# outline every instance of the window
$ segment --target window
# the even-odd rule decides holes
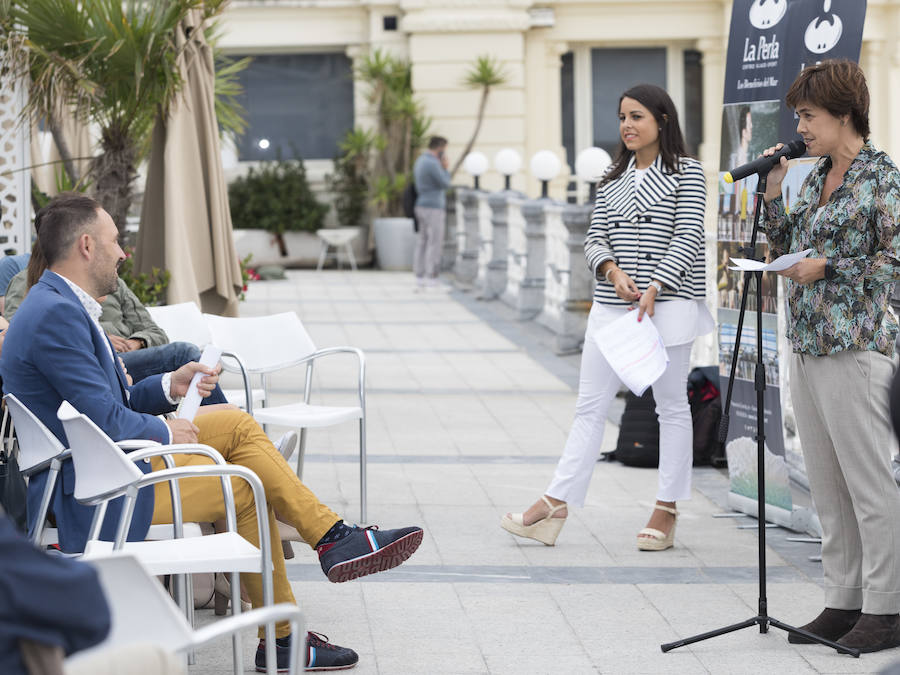
[[[596,48],[591,50],[593,133],[593,144],[604,149],[613,157],[619,141],[618,112],[619,98],[624,91],[635,85],[645,83],[654,84],[666,89],[666,48],[606,49]]]
[[[338,155],[338,142],[354,124],[352,67],[351,60],[342,53],[320,54],[272,54],[256,55],[247,69],[240,74],[244,92],[241,102],[247,111],[248,129],[237,142],[238,158],[243,161],[269,160],[279,158],[330,159]]]

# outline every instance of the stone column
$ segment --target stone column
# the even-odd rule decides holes
[[[565,286],[565,298],[560,309],[555,346],[558,353],[563,354],[579,351],[583,343],[588,314],[592,303],[594,283],[591,273],[584,256],[584,244],[593,208],[591,204],[583,205],[566,205],[562,214],[562,221],[567,231],[566,247],[568,252],[568,267]]]
[[[455,266],[456,283],[462,287],[471,287],[477,276],[478,268],[479,234],[478,228],[479,208],[478,192],[472,189],[464,188],[457,188],[457,219],[458,251]],[[459,217],[459,211],[463,211],[461,221]]]
[[[440,269],[445,272],[453,270],[457,254],[458,248],[457,233],[458,229],[457,218],[457,198],[456,198],[455,190],[448,193],[446,201],[446,227]]]
[[[522,320],[533,318],[539,314],[543,307],[544,301],[546,248],[545,229],[545,208],[552,203],[547,200],[529,200],[522,205],[522,212],[525,222],[524,234],[525,244],[523,272],[519,285],[515,309],[518,318]]]
[[[483,286],[480,299],[489,300],[498,298],[503,292],[507,285],[508,253],[509,201],[511,193],[506,191],[489,194],[488,201],[491,212],[492,240],[491,257],[488,262]]]

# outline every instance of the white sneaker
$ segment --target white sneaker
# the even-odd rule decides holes
[[[275,445],[276,448],[286,461],[290,459],[297,447],[299,438],[297,433],[294,431],[289,431],[283,435]]]

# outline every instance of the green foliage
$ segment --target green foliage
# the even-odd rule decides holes
[[[468,87],[475,89],[503,85],[508,79],[507,74],[497,59],[490,55],[480,55],[476,59],[473,65],[467,72],[463,80],[463,84]]]
[[[258,168],[250,168],[246,176],[238,178],[229,185],[228,191],[233,227],[237,229],[264,229],[278,236],[287,231],[314,231],[323,227],[324,220],[329,208],[317,200],[307,181],[306,170],[302,160],[278,160],[264,163]]]
[[[134,269],[134,247],[125,247],[126,258],[119,267],[119,275],[142,304],[146,306],[152,306],[161,304],[165,296],[165,292],[170,280],[170,271],[153,267],[150,274],[145,273],[135,274]]]
[[[403,216],[402,192],[410,178],[415,153],[423,146],[431,120],[426,116],[420,103],[415,99],[412,84],[410,64],[380,49],[376,49],[362,60],[356,70],[356,77],[368,86],[367,96],[376,124],[368,165],[370,173],[368,184],[370,188],[369,198],[379,216]]]
[[[259,280],[259,276],[254,268],[249,266],[252,259],[252,253],[248,253],[243,259],[239,259],[242,281],[242,286],[241,291],[238,296],[238,301],[244,301],[246,298],[246,292],[248,289],[248,282],[252,280]]]
[[[374,134],[370,131],[359,129],[350,129],[340,143],[341,155],[334,160],[335,171],[329,178],[329,188],[335,195],[334,204],[339,224],[343,226],[356,226],[364,222],[369,196],[368,165],[371,152],[374,145]]]
[[[451,177],[455,175],[465,158],[472,150],[476,141],[482,125],[491,88],[505,84],[508,80],[508,75],[499,62],[493,57],[489,55],[479,55],[462,80],[463,85],[473,89],[481,89],[481,95],[476,116],[476,124],[471,137],[467,142],[450,171]]]
[[[81,118],[99,125],[101,153],[91,164],[98,199],[122,227],[132,200],[132,184],[137,174],[135,167],[147,146],[156,115],[167,112],[183,82],[176,60],[182,48],[175,39],[176,29],[191,11],[199,11],[203,21],[222,12],[224,0],[28,0],[6,0],[0,7],[0,29],[13,78],[29,83],[25,114],[47,121],[51,131],[57,129],[61,110],[72,109]],[[65,161],[68,151],[59,147]]]

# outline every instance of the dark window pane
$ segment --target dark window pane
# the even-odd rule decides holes
[[[561,103],[562,137],[563,145],[566,150],[567,162],[570,167],[574,167],[575,157],[575,126],[574,103],[574,56],[571,51],[562,55],[561,76]]]
[[[353,127],[353,89],[351,60],[342,53],[332,54],[276,54],[254,55],[251,64],[240,76],[245,91],[241,101],[248,113],[248,130],[237,143],[239,159],[245,161],[301,157],[305,159],[331,159],[338,153],[338,143],[347,130]]]
[[[701,58],[700,52],[687,49],[684,53],[684,78],[685,82],[684,101],[685,118],[681,120],[688,152],[696,157],[698,153],[699,146],[703,141],[703,82]]]
[[[625,90],[635,85],[645,83],[666,87],[666,48],[606,49],[595,48],[591,50],[592,62],[592,100],[594,145],[603,148],[613,155],[619,141],[618,120],[618,106],[619,98]]]

